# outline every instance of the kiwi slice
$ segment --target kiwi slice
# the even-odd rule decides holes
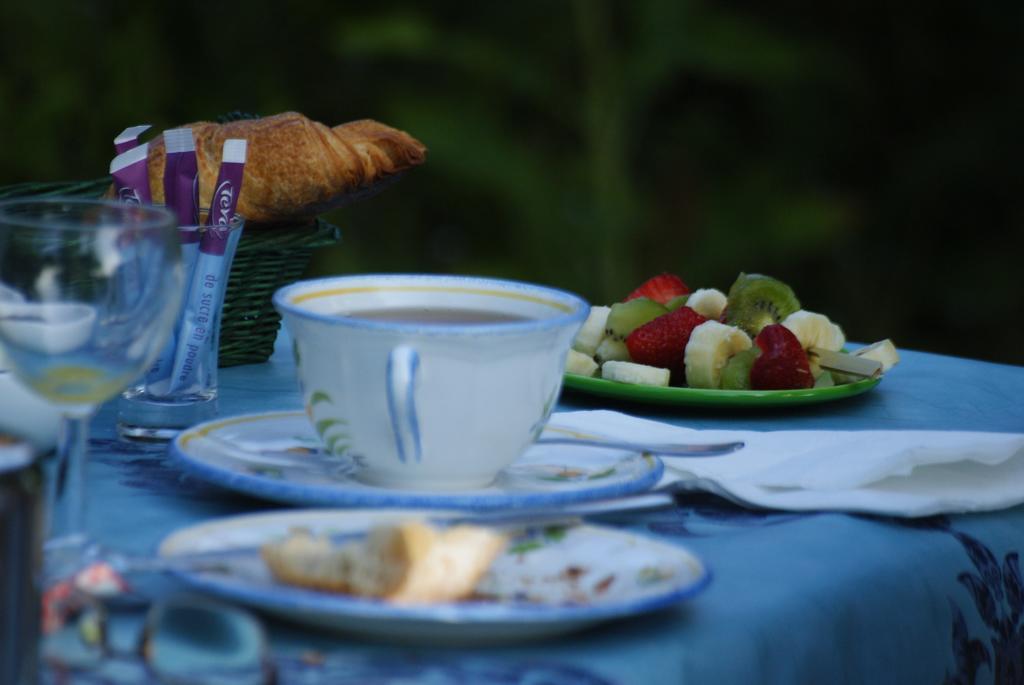
[[[799,310],[801,306],[792,289],[784,283],[766,275],[741,273],[729,290],[726,314],[726,323],[740,327],[753,338],[767,325],[781,322],[790,314]]]
[[[668,312],[664,305],[645,297],[640,297],[624,302],[616,303],[611,306],[606,325],[606,331],[607,335],[617,340],[622,341],[634,330],[640,326]]]
[[[751,390],[750,372],[753,364],[760,353],[760,349],[755,346],[738,353],[730,358],[722,369],[720,384],[721,389],[730,390]]]
[[[668,301],[665,306],[669,312],[674,311],[678,309],[686,304],[689,298],[689,293],[684,295],[680,295],[673,298]]]

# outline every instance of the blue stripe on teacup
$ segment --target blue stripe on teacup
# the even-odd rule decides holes
[[[413,455],[417,463],[422,462],[422,448],[415,402],[416,379],[419,366],[419,355],[415,349],[403,346],[395,349],[388,357],[386,372],[387,376],[386,393],[390,419],[395,440],[399,459],[402,463],[407,463],[406,444],[404,425],[407,425],[413,448]],[[408,376],[408,382],[404,389],[405,394],[403,398],[395,397],[395,374],[401,370],[396,365],[405,365]],[[405,405],[400,407],[400,402]]]

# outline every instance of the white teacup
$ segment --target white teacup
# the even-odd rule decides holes
[[[358,464],[357,478],[383,487],[437,490],[487,486],[503,468],[514,462],[538,436],[558,399],[567,351],[590,306],[574,294],[536,285],[496,279],[437,275],[359,275],[299,282],[276,291],[273,302],[291,333],[305,409],[328,452],[350,457]]]

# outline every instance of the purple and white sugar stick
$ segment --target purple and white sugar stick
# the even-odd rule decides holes
[[[127,204],[152,204],[151,192],[149,183],[148,160],[149,143],[144,143],[117,155],[111,162],[110,170],[118,200]]]
[[[131,205],[151,205],[152,201],[148,167],[149,143],[143,143],[117,155],[111,162],[110,170],[117,198],[120,202]],[[118,277],[124,286],[118,291],[123,301],[119,306],[131,307],[138,306],[144,301],[146,294],[141,291],[142,284],[140,259],[145,259],[145,253],[139,253],[140,247],[136,238],[130,234],[124,234],[119,238],[121,262],[118,268]]]
[[[191,129],[187,128],[165,130],[164,136],[167,159],[165,169],[164,182],[165,204],[178,218],[179,235],[182,246],[182,260],[185,276],[185,283],[190,283],[198,254],[200,235],[199,228],[198,185],[198,171],[194,140]]]
[[[177,218],[179,239],[181,244],[184,284],[190,283],[198,255],[200,235],[198,224],[198,198],[197,187],[198,173],[194,141],[191,128],[181,128],[165,131],[163,135],[166,151],[166,158],[163,183],[166,207],[172,211]],[[180,314],[171,337],[146,375],[147,388],[151,394],[159,395],[167,391],[173,366],[176,345],[182,327]],[[183,292],[182,302],[188,293]]]
[[[211,201],[207,224],[212,227],[229,227],[234,216],[242,183],[247,152],[247,141],[243,139],[228,139],[224,141],[222,158],[217,181]]]
[[[134,148],[139,144],[138,140],[141,135],[150,128],[150,124],[128,127],[114,139],[114,144],[117,155]]]
[[[205,389],[215,370],[216,355],[210,344],[218,341],[219,312],[222,306],[231,262],[238,237],[230,235],[241,230],[236,224],[235,213],[244,175],[247,146],[245,139],[229,139],[224,142],[222,160],[212,199],[206,227],[200,240],[198,257],[186,300],[180,337],[176,349],[169,390],[171,394],[199,392]]]
[[[190,128],[169,129],[163,133],[166,152],[164,183],[165,204],[177,217],[179,226],[193,226],[198,225],[197,164],[193,134]]]

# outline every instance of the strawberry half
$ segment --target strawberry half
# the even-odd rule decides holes
[[[663,273],[647,280],[627,296],[624,301],[628,301],[640,297],[646,297],[664,305],[677,296],[689,294],[691,291],[678,275]]]
[[[693,329],[708,320],[691,308],[684,306],[660,316],[637,328],[626,337],[625,342],[633,362],[671,370],[673,382],[678,382],[685,377],[684,357],[686,347]]]
[[[796,336],[788,329],[780,324],[771,324],[763,328],[754,341],[762,352],[752,365],[750,374],[751,386],[754,390],[773,390],[811,388],[814,384],[814,380],[805,351]]]

